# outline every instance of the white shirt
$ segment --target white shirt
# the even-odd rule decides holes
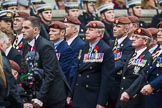
[[[119,45],[124,41],[127,36],[125,36],[119,39],[117,39],[118,45]]]
[[[27,43],[32,46],[31,50],[32,52],[32,50],[35,45],[35,38],[31,41]],[[36,37],[36,40],[39,36],[39,33]]]
[[[10,47],[7,48],[5,52],[5,54],[7,57],[12,47],[10,44]]]
[[[135,58],[136,59],[148,48],[146,47],[144,48],[143,48],[137,51],[135,51],[137,54]]]
[[[152,54],[154,51],[158,46],[159,45],[156,45],[150,49],[149,50],[150,53]]]
[[[23,38],[23,34],[19,34],[18,36],[17,34],[18,40],[16,44],[20,43],[20,42]]]
[[[68,40],[66,40],[67,44],[70,46],[73,41],[78,35],[77,35],[73,37]]]

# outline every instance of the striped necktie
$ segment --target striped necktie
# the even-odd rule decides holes
[[[131,65],[135,58],[137,54],[137,52],[135,52],[129,61],[127,67],[129,67]]]
[[[18,44],[18,36],[16,36],[16,38],[13,44],[13,47],[16,48]]]
[[[155,62],[159,54],[161,49],[159,48],[156,52],[152,54],[153,64]]]
[[[114,44],[113,51],[113,53],[116,53],[118,44],[117,39]]]

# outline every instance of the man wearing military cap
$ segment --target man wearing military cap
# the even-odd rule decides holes
[[[132,44],[132,42],[128,37],[127,35],[129,30],[130,24],[130,19],[129,21],[128,17],[121,17],[123,16],[116,18],[114,22],[113,32],[115,39],[115,41],[111,44],[113,51],[115,63],[115,69],[114,67],[113,72],[115,75],[115,81],[113,83],[112,91],[111,96],[111,100],[110,98],[111,102],[109,103],[116,103],[116,101],[117,101],[120,90],[120,85],[122,74],[123,67],[125,66],[127,57],[134,51],[134,49],[131,44]],[[115,108],[115,104],[114,106],[111,108]]]
[[[71,96],[72,100],[72,105],[76,108],[105,108],[107,102],[110,95],[110,89],[112,86],[113,79],[112,74],[112,70],[114,67],[114,59],[113,54],[111,49],[102,39],[104,32],[105,27],[103,23],[100,21],[90,21],[86,26],[87,29],[86,34],[86,40],[88,41],[84,47],[80,50],[78,58],[79,60],[78,69],[77,73],[76,78],[74,81],[73,91]]]
[[[132,38],[132,45],[135,49],[135,50],[131,55],[127,57],[126,63],[123,70],[121,83],[120,88],[120,93],[119,98],[117,104],[117,108],[144,108],[145,104],[145,97],[139,92],[143,86],[146,82],[147,76],[147,72],[148,64],[151,61],[152,57],[147,48],[147,44],[149,43],[151,37],[152,37],[151,33],[147,30],[143,28],[139,28],[135,30],[134,35]]]
[[[66,13],[70,16],[78,17],[79,15],[79,3],[77,2],[65,2],[65,9]]]
[[[6,0],[8,1],[3,1],[1,5],[3,6],[1,7],[5,10],[9,10],[13,11],[14,15],[16,13],[18,9],[17,6],[17,0]]]
[[[0,30],[4,28],[7,29],[11,29],[12,22],[13,18],[13,14],[12,11],[6,10],[2,10],[4,11],[0,11]]]
[[[80,12],[79,14],[80,4],[76,1],[78,0],[75,0],[75,3],[74,0],[71,2],[72,1],[67,2],[66,0],[65,5],[65,10],[69,17],[70,16],[75,17],[79,17]],[[81,22],[79,34],[84,35],[85,33],[85,24],[84,26]]]
[[[75,71],[76,72],[77,67],[78,57],[77,59],[79,52],[80,48],[86,43],[79,37],[79,33],[80,25],[81,24],[77,17],[67,16],[64,18],[64,22],[66,26],[66,32],[65,37],[66,41],[68,44],[72,49],[74,54],[73,65],[71,69],[70,76],[70,78],[71,82],[74,76]]]
[[[95,10],[95,6],[96,0],[82,0],[83,2],[84,9],[86,10],[86,11],[82,13],[79,17],[79,21],[80,20],[82,25],[85,26],[86,26],[87,23],[91,21],[99,19],[97,14],[94,15]]]
[[[21,32],[22,28],[22,24],[24,20],[24,18],[31,16],[27,13],[22,11],[17,12],[14,16],[13,27],[14,32],[16,33],[12,44],[13,48],[17,49],[20,53],[21,48],[22,49],[24,41],[23,38],[23,34]]]
[[[38,9],[37,7],[38,15],[40,17],[42,25],[41,23],[41,33],[40,31],[41,36],[42,36],[48,40],[49,40],[49,34],[48,34],[49,32],[49,28],[48,27],[50,24],[52,20],[52,8],[50,4],[41,4],[43,5],[39,5]]]
[[[99,11],[101,16],[101,20],[104,24],[106,27],[105,26],[105,31],[103,39],[106,43],[110,44],[110,41],[113,40],[114,40],[113,33],[113,24],[115,17],[114,8],[114,4],[112,3],[107,3],[109,4],[101,5],[98,9]]]
[[[141,0],[126,0],[126,6],[128,11],[128,15],[133,15],[139,18],[141,17],[142,13]],[[147,28],[147,24],[143,21],[139,21],[139,27]]]
[[[64,76],[65,75],[67,80],[69,81],[69,77],[71,69],[73,57],[73,53],[72,49],[67,43],[64,39],[65,34],[66,30],[66,27],[64,23],[59,21],[54,21],[49,27],[49,32],[50,40],[54,42],[53,43],[56,53],[58,59],[63,72],[64,72]]]
[[[141,93],[144,95],[146,95],[146,105],[145,103],[146,107],[144,108],[161,108],[162,106],[162,101],[161,103],[162,97],[162,75],[161,71],[162,65],[162,45],[161,47],[162,43],[162,23],[161,21],[158,25],[158,27],[157,40],[160,45],[160,50],[157,50],[154,55],[153,58],[152,62],[149,68],[148,69],[148,76],[146,85],[141,89]]]
[[[34,9],[34,10],[32,11],[36,13],[31,13],[35,15],[37,14],[37,8],[41,5],[46,3],[42,0],[31,0],[31,4],[32,2],[31,6],[32,5]]]
[[[128,16],[129,20],[131,21],[130,26],[129,33],[128,31],[128,36],[130,39],[131,40],[135,30],[138,28],[139,28],[139,18],[135,16]]]
[[[17,8],[18,6],[18,10],[28,12],[26,13],[30,14],[31,8],[30,9],[30,4],[28,0],[18,0],[17,2],[18,4]]]

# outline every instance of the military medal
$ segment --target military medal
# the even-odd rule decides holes
[[[135,66],[134,69],[133,75],[134,74],[136,74],[137,75],[140,69],[140,67],[139,66]]]

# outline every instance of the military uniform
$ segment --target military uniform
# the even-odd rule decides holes
[[[121,83],[120,88],[120,93],[119,98],[117,104],[117,108],[144,108],[145,104],[145,97],[139,92],[143,86],[146,82],[147,78],[147,68],[149,64],[152,57],[147,48],[148,47],[140,47],[142,48],[137,51],[133,52],[128,58],[125,65],[123,70]],[[140,29],[135,30],[135,34],[138,34],[142,36],[144,35],[150,37],[151,37],[151,32],[150,34],[147,30],[139,28]],[[128,101],[120,100],[124,92],[128,93],[129,99]],[[138,42],[138,39],[137,40]]]
[[[76,76],[74,80],[74,83],[72,97],[72,105],[76,108],[95,108],[97,104],[104,106],[106,106],[106,104],[110,95],[110,90],[113,79],[112,74],[112,70],[114,67],[114,59],[112,51],[110,47],[101,39],[92,44],[89,42],[81,49],[78,58],[79,59],[78,70]],[[93,27],[95,28],[104,27],[104,24],[98,21],[99,22],[93,21],[92,21],[88,23],[86,27]]]
[[[113,82],[113,86],[111,92],[112,92],[111,95],[110,104],[115,102],[116,104],[116,100],[117,101],[120,90],[120,86],[122,71],[126,62],[127,57],[134,51],[134,49],[131,44],[132,44],[132,42],[127,36],[123,36],[119,38],[115,38],[117,39],[111,44],[111,46],[113,50],[114,57],[115,63],[115,69],[114,67],[113,72],[115,75],[115,81]],[[122,24],[127,24],[131,21],[126,17],[119,17],[115,19],[114,26]],[[116,108],[114,107],[116,106],[112,107],[112,108]],[[110,106],[112,106],[111,104]]]
[[[105,18],[106,19],[101,19],[105,26],[105,32],[103,38],[103,39],[106,43],[110,45],[111,41],[115,39],[113,36],[113,22],[108,21],[106,18],[105,12],[109,11],[110,10],[114,10],[114,4],[112,3],[108,3],[110,4],[102,5],[98,8],[98,9],[101,15],[102,14],[103,14]]]
[[[50,40],[49,37],[49,33],[48,35],[49,31],[49,28],[47,24],[45,24],[42,20],[41,24],[42,22],[41,26],[40,35],[44,37],[45,39]],[[37,10],[38,12],[38,14],[43,12],[44,11],[51,10],[52,12],[52,9],[51,5],[47,4],[43,4],[39,6]]]

